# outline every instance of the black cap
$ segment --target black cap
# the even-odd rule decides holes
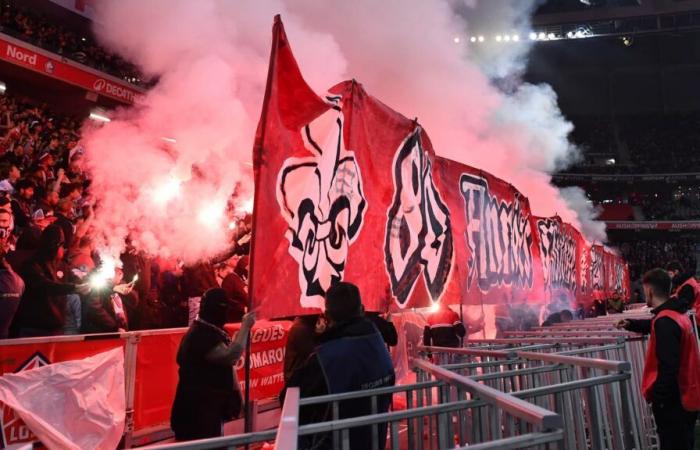
[[[346,282],[338,282],[326,291],[325,308],[325,312],[327,317],[336,322],[343,322],[363,315],[363,311],[361,298],[359,290],[354,284]]]

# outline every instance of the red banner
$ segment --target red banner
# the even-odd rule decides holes
[[[563,298],[570,304],[587,298],[579,292],[579,283],[592,280],[591,275],[582,276],[580,266],[594,267],[578,230],[556,218],[532,218],[528,199],[509,183],[483,171],[436,156],[427,134],[417,121],[406,118],[365,92],[355,80],[337,84],[323,101],[306,84],[293,57],[279,17],[275,22],[268,84],[254,151],[256,186],[254,230],[251,289],[261,317],[284,317],[307,313],[323,307],[323,294],[334,283],[343,279],[358,284],[368,311],[389,311],[428,306],[437,301],[466,304],[538,302]],[[605,293],[605,278],[601,278],[600,292]]]
[[[140,430],[169,423],[172,403],[174,398],[178,380],[176,360],[177,349],[186,330],[182,329],[165,334],[144,335],[138,345],[136,364],[136,379],[134,403],[134,428]],[[292,322],[282,321],[272,322],[258,321],[251,332],[251,400],[260,400],[276,397],[283,388],[283,361],[288,332]],[[244,389],[244,356],[236,364],[237,376],[242,389]],[[226,329],[232,336],[239,329],[240,324],[227,324]]]
[[[544,302],[543,276],[539,249],[531,221],[531,213],[528,199],[508,183],[488,173],[447,159],[437,158],[438,179],[451,213],[451,223],[455,240],[455,261],[453,265],[452,276],[458,281],[452,284],[457,287],[446,300],[452,304],[461,302],[466,304]]]
[[[56,55],[0,33],[0,59],[44,75],[85,89],[127,104],[133,103],[138,96],[143,95],[142,90],[126,82],[111,76],[66,60]]]

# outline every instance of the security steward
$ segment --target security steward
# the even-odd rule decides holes
[[[687,309],[694,309],[696,313],[696,319],[700,311],[700,285],[691,272],[684,272],[682,265],[676,261],[668,263],[666,269],[672,279],[673,296],[677,298],[680,303]]]
[[[424,329],[424,337],[423,342],[425,346],[447,347],[454,348],[461,347],[463,338],[466,334],[466,328],[458,315],[445,304],[440,303],[436,305],[437,309],[431,312],[427,318],[427,324]]]
[[[616,324],[618,328],[623,328],[629,331],[650,334],[642,382],[642,392],[646,400],[651,403],[660,441],[661,450],[693,450],[695,427],[697,413],[700,409],[700,354],[690,320],[680,302],[669,298],[671,287],[671,279],[667,271],[657,268],[646,273],[641,281],[648,306],[652,308],[653,320],[639,320],[623,319]]]

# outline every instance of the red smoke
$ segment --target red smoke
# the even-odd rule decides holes
[[[249,0],[232,2],[221,0],[125,0],[98,3],[95,29],[102,42],[141,67],[146,74],[160,77],[158,83],[135,108],[118,111],[111,122],[98,129],[86,129],[84,141],[99,205],[97,224],[112,252],[120,249],[129,233],[138,246],[150,252],[193,261],[213,254],[226,246],[226,222],[221,213],[237,182],[247,189],[241,199],[250,197],[252,189],[249,168],[252,144],[266,77],[271,23],[274,14],[281,13],[301,69],[312,87],[320,93],[342,79],[355,78],[372,94],[406,116],[416,116],[430,134],[438,154],[487,170],[512,183],[530,198],[533,211],[539,215],[558,214],[579,227],[579,216],[549,183],[549,172],[572,157],[572,149],[566,138],[572,127],[560,116],[554,93],[548,86],[523,86],[508,96],[492,86],[481,66],[469,59],[469,47],[454,45],[454,35],[465,35],[465,17],[457,16],[449,3],[412,0],[321,2],[306,0],[260,2]],[[527,9],[510,14],[521,22]],[[601,240],[600,229],[588,236]]]

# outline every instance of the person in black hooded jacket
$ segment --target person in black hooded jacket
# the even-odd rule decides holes
[[[20,272],[26,286],[13,325],[13,329],[20,337],[46,336],[63,334],[63,330],[65,319],[65,296],[72,293],[87,294],[90,290],[88,283],[80,284],[66,283],[61,280],[57,266],[63,256],[64,248],[63,232],[59,226],[52,224],[43,230],[40,238],[39,247],[35,255],[24,264]]]
[[[202,297],[199,313],[180,343],[177,355],[177,363],[179,367],[179,379],[171,414],[171,427],[178,441],[218,437],[222,435],[224,422],[233,418],[240,413],[242,405],[240,390],[233,367],[244,352],[249,332],[255,321],[255,315],[252,311],[243,317],[240,330],[232,341],[224,329],[226,314],[232,303],[222,288],[214,288],[206,291]]]

